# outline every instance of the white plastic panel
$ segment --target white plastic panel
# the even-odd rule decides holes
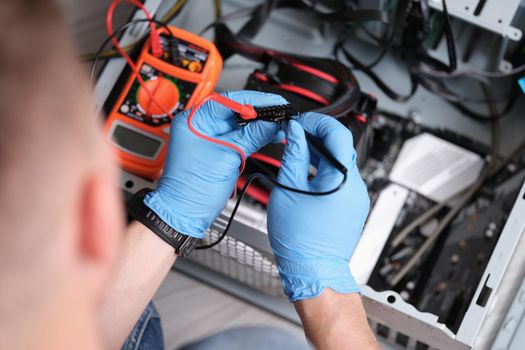
[[[391,184],[385,189],[381,193],[370,214],[360,239],[350,262],[350,269],[357,283],[362,284],[366,284],[377,262],[385,244],[393,228],[407,198],[409,193],[407,189],[395,184]]]

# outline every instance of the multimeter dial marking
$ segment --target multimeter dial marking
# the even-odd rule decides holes
[[[140,87],[137,93],[138,108],[145,114],[150,116],[153,118],[160,118],[166,115],[166,111],[170,113],[175,110],[179,102],[179,91],[175,84],[168,79],[161,77],[155,77],[145,82],[145,86]],[[155,100],[150,97],[153,96]]]
[[[147,64],[143,64],[140,69],[140,73],[145,82],[146,87],[154,97],[157,103],[152,100],[145,88],[141,86],[137,80],[133,82],[124,100],[119,108],[119,113],[148,125],[161,125],[169,123],[170,119],[164,111],[168,111],[174,115],[183,110],[195,90],[196,84],[181,80],[159,71]]]

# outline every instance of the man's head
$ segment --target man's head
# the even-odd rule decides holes
[[[93,309],[111,269],[122,224],[122,214],[117,190],[115,186],[116,173],[108,150],[102,139],[100,121],[94,113],[84,72],[71,49],[60,15],[51,1],[28,1],[7,0],[0,2],[0,21],[6,29],[0,35],[0,222],[2,229],[0,236],[0,341],[7,349],[10,340],[27,342],[23,348],[33,347],[39,332],[53,338],[53,322],[68,317],[70,322],[65,327],[70,327],[92,316]]]

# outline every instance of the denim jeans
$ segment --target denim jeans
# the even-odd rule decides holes
[[[304,339],[300,339],[280,329],[267,326],[252,326],[236,328],[220,332],[192,343],[182,346],[179,350],[287,350],[313,350]],[[129,336],[123,345],[122,350],[164,350],[163,337],[159,315],[151,302],[145,310]]]
[[[163,336],[159,314],[151,302],[146,308],[120,350],[164,350]]]

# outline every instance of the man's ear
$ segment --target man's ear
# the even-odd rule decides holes
[[[123,231],[123,222],[124,214],[120,194],[117,188],[114,173],[114,169],[109,169],[110,171],[100,171],[89,176],[84,180],[82,194],[80,199],[79,230],[81,235],[78,240],[78,253],[82,259],[97,270],[100,270],[102,279],[106,279],[110,272],[113,264],[118,252],[119,241]]]

